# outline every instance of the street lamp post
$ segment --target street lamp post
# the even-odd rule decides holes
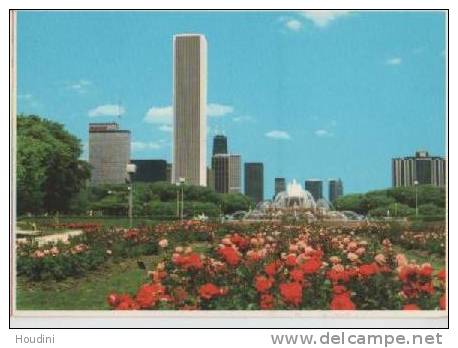
[[[415,189],[415,207],[416,217],[418,217],[418,186],[419,182],[416,180],[414,181]]]
[[[180,208],[179,191],[179,183],[176,183],[177,188],[176,195],[177,193],[176,200],[176,217],[178,218],[180,214]]]
[[[184,188],[185,178],[181,177],[180,176],[179,180],[181,188],[181,212],[180,216],[182,222],[183,221],[184,213]]]
[[[132,224],[133,206],[133,188],[132,175],[135,173],[136,169],[136,165],[130,163],[126,165],[126,170],[128,178],[128,189],[129,193],[128,198],[128,210],[129,224],[130,228],[132,228]]]

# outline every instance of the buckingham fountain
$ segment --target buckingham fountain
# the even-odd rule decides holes
[[[309,222],[313,222],[317,220],[346,220],[346,216],[342,213],[334,210],[331,203],[323,198],[321,198],[316,201],[310,192],[302,188],[301,184],[294,180],[286,185],[286,190],[278,193],[272,200],[268,200],[258,203],[256,208],[247,213],[244,219],[251,220],[280,219],[285,218],[303,219]]]

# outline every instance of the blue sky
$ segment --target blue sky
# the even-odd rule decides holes
[[[262,161],[265,168],[265,197],[271,197],[275,176],[302,181],[308,178],[343,178],[345,193],[364,191],[391,186],[391,158],[413,154],[417,149],[426,149],[436,155],[445,155],[445,15],[441,12],[396,12],[300,11],[291,12],[20,12],[18,18],[18,111],[24,113],[34,113],[62,123],[87,146],[89,122],[113,121],[121,111],[120,127],[132,130],[133,144],[132,158],[157,158],[171,160],[172,36],[177,33],[192,32],[205,34],[208,42],[208,90],[209,114],[208,154],[214,133],[221,132],[228,136],[230,153],[241,153],[243,162]]]

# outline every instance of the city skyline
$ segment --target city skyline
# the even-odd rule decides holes
[[[62,123],[85,143],[87,156],[87,123],[117,121],[122,129],[130,129],[132,134],[132,159],[164,159],[171,162],[172,36],[184,32],[199,32],[207,37],[209,48],[209,80],[207,112],[210,138],[217,132],[226,134],[230,140],[232,152],[241,154],[246,162],[264,162],[264,197],[272,197],[274,178],[278,176],[300,180],[311,178],[342,177],[346,192],[360,192],[391,186],[391,159],[424,149],[435,155],[445,156],[444,62],[444,15],[440,12],[408,13],[384,13],[354,12],[321,24],[294,12],[242,13],[117,13],[54,14],[25,12],[19,14],[20,29],[18,33],[18,112],[37,114]],[[114,26],[116,20],[133,23],[125,33]],[[231,31],[247,30],[249,22],[253,31],[247,31],[235,41],[230,39]],[[96,33],[93,37],[81,41],[79,30]],[[378,38],[378,46],[368,41],[372,37],[360,31],[364,28]],[[46,31],[61,29],[65,34],[46,37]],[[64,59],[77,49],[81,59]],[[72,49],[55,52],[55,48],[71,43]],[[207,163],[211,157],[211,142],[207,141]],[[103,48],[111,48],[109,61]],[[254,36],[260,40],[250,48]],[[101,25],[106,25],[110,30],[101,30]]]

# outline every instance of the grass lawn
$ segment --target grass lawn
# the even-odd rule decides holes
[[[445,257],[438,254],[432,254],[426,251],[418,250],[409,250],[403,249],[399,247],[394,247],[395,252],[403,253],[407,257],[409,261],[415,260],[419,264],[426,263],[430,263],[435,270],[439,270],[445,267],[446,262],[445,261]]]
[[[21,278],[18,279],[17,287],[16,308],[19,310],[105,310],[110,309],[105,299],[110,292],[135,294],[140,285],[149,281],[146,271],[138,268],[137,260],[143,261],[149,270],[163,258],[154,254],[153,256],[144,256],[133,259],[126,259],[119,263],[111,263],[106,265],[97,271],[92,272],[85,277],[76,279],[70,278],[59,282],[53,281],[29,282],[25,279]],[[204,252],[208,250],[208,243],[196,243],[191,246],[196,252]]]
[[[26,230],[31,229],[31,225],[34,221],[40,231],[46,232],[49,230],[43,226],[43,224],[64,223],[97,223],[107,227],[113,226],[127,228],[129,227],[129,219],[126,217],[100,217],[80,216],[76,217],[64,216],[58,218],[58,222],[55,217],[30,217],[32,218],[24,217],[18,219],[17,225]],[[142,225],[149,225],[164,221],[140,217],[133,217],[133,228]],[[58,229],[53,228],[49,231],[58,231]]]

